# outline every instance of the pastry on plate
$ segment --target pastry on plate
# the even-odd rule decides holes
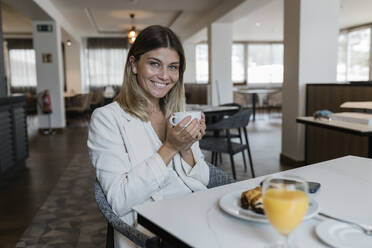
[[[246,191],[242,192],[240,200],[241,200],[241,206],[242,208],[254,211],[256,213],[260,214],[264,214],[263,202],[262,191],[260,186],[257,186],[256,188]]]

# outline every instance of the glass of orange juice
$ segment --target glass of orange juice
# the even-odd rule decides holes
[[[291,247],[296,247],[289,237],[289,234],[302,222],[303,218],[307,212],[307,210],[309,203],[307,192],[308,192],[308,185],[306,181],[300,177],[288,175],[279,175],[270,177],[263,182],[263,193],[264,211],[266,216],[271,224],[284,238],[276,243],[269,246],[270,247],[277,247],[284,248]]]

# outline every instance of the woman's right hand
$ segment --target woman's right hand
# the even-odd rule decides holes
[[[186,116],[178,125],[172,126],[168,121],[167,128],[167,132],[166,136],[165,145],[173,148],[178,152],[190,148],[192,144],[199,140],[200,132],[201,132],[199,123],[197,119],[192,120],[190,124],[185,127],[185,126],[190,120],[192,116]]]

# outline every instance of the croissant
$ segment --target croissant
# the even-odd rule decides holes
[[[262,195],[262,191],[260,186],[257,186],[256,188],[246,191],[242,192],[241,197],[241,204],[242,208],[254,211],[255,212],[260,214],[264,214],[263,202]]]

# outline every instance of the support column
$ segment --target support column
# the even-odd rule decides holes
[[[336,83],[337,52],[339,28],[339,18],[340,0],[330,0],[326,1],[320,0],[284,0],[284,73],[283,94],[282,151],[281,155],[297,162],[303,162],[304,158],[305,138],[303,125],[296,124],[296,117],[305,115],[306,83]]]
[[[83,70],[81,68],[81,58],[82,42],[74,39],[73,37],[66,33],[62,33],[62,37],[64,45],[65,55],[65,61],[64,65],[67,67],[65,68],[66,74],[66,92],[70,95],[81,93],[86,93],[83,91],[82,78],[82,74]],[[72,41],[69,47],[66,42],[68,40]]]
[[[232,44],[232,24],[226,23],[212,23],[208,28],[208,36],[209,58],[209,75],[210,89],[208,103],[213,105],[217,105],[227,103],[231,103],[233,100],[233,85],[231,77],[231,66]]]
[[[53,21],[32,21],[33,29],[33,43],[35,52],[37,79],[37,92],[41,92],[47,89],[50,91],[52,108],[53,112],[51,116],[51,124],[52,128],[62,128],[66,126],[63,83],[63,70],[61,42],[61,30],[59,24]],[[48,128],[48,116],[43,114],[38,110],[39,128]]]

